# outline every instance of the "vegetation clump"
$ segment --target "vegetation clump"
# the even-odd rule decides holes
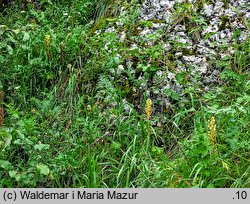
[[[250,38],[239,41],[241,30],[234,30],[233,37],[237,39],[230,44],[219,44],[220,48],[226,50],[233,47],[233,52],[220,58],[211,58],[204,71],[197,71],[197,66],[193,60],[199,47],[190,47],[190,43],[202,41],[204,36],[202,33],[209,23],[200,13],[203,9],[202,1],[197,1],[198,9],[192,13],[193,5],[189,3],[175,4],[173,23],[176,29],[186,27],[187,31],[178,33],[193,38],[193,42],[177,39],[165,24],[166,20],[139,20],[140,2],[136,1],[105,0],[93,1],[87,0],[65,1],[12,1],[4,5],[0,16],[0,187],[162,187],[233,187],[241,188],[250,187],[250,145],[249,141],[250,129],[250,77],[249,72]],[[223,18],[218,32],[226,26],[228,20]],[[207,33],[207,39],[213,34]]]

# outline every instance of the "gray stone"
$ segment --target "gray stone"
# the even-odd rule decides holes
[[[119,65],[117,69],[117,74],[120,75],[124,72],[124,68],[123,65]]]

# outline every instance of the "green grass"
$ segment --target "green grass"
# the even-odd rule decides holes
[[[149,37],[154,40],[154,47],[147,47],[142,39],[138,43],[139,49],[130,49],[137,35],[136,26],[137,6],[127,8],[127,13],[119,16],[118,7],[111,5],[119,5],[120,1],[66,1],[67,6],[59,2],[45,1],[46,7],[41,4],[37,7],[31,4],[26,6],[15,4],[0,14],[0,91],[4,92],[4,100],[0,101],[5,111],[3,127],[0,128],[0,187],[164,187],[250,187],[250,175],[250,110],[249,39],[242,43],[233,45],[237,51],[231,59],[217,62],[221,79],[221,84],[211,84],[208,91],[203,91],[199,76],[190,80],[188,71],[177,74],[177,80],[184,88],[183,94],[169,90],[165,93],[171,101],[172,106],[163,106],[152,97],[153,113],[149,121],[144,112],[147,94],[139,91],[140,81],[130,72],[133,68],[137,74],[143,73],[143,81],[152,78],[158,70],[164,70],[166,63],[170,70],[174,71],[175,61],[168,55],[162,52],[162,44],[155,33]],[[217,145],[212,147],[208,134],[208,121],[215,116]],[[130,59],[132,55],[135,63],[123,74],[123,78],[114,71],[120,65],[125,65]],[[125,42],[120,41],[119,35],[124,29],[127,33]],[[112,32],[103,32],[113,26],[117,29]],[[123,22],[123,27],[117,26],[116,21]],[[49,43],[44,42],[46,36],[50,38]],[[143,26],[150,26],[150,23],[144,22]],[[152,66],[147,66],[149,58]],[[124,7],[132,5],[125,2]],[[161,111],[157,111],[157,107],[161,107]]]

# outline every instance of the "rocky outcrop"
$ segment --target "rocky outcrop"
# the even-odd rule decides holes
[[[169,104],[168,100],[165,96],[168,89],[181,94],[182,90],[182,86],[176,79],[176,73],[191,69],[191,76],[198,74],[201,78],[202,85],[204,89],[208,89],[208,85],[220,82],[220,71],[216,65],[217,60],[226,60],[234,55],[235,51],[234,47],[235,43],[240,43],[246,40],[249,35],[249,27],[247,27],[250,17],[250,2],[247,0],[233,0],[223,1],[215,0],[211,1],[187,0],[146,0],[143,4],[140,10],[139,21],[149,21],[153,22],[153,26],[149,27],[139,28],[141,37],[146,38],[147,34],[155,33],[159,30],[164,30],[164,37],[161,41],[166,52],[171,53],[174,57],[176,64],[176,69],[172,72],[167,69],[164,71],[158,71],[154,77],[151,91],[156,94],[159,99],[159,103]],[[160,34],[159,39],[163,37]]]
[[[248,37],[249,33],[246,22],[250,17],[250,3],[248,0],[212,1],[206,3],[202,3],[206,1],[182,0],[146,0],[141,9],[139,19],[148,21],[161,20],[161,23],[155,23],[153,29],[146,28],[142,30],[140,34],[142,37],[147,33],[156,32],[157,29],[162,28],[169,34],[165,40],[167,42],[176,42],[175,47],[179,43],[186,46],[185,48],[176,50],[175,55],[180,62],[180,69],[184,69],[181,64],[192,65],[199,71],[204,74],[208,71],[209,66],[214,60],[223,58],[229,55],[233,55],[234,51],[233,44],[236,42],[240,43]],[[167,49],[172,45],[166,45]]]
[[[145,45],[149,50],[151,48],[160,47],[160,51],[165,60],[151,78],[143,74],[136,74],[139,65],[133,66],[133,59],[129,59],[125,64],[118,66],[116,73],[122,76],[125,69],[130,71],[140,83],[139,92],[143,93],[146,92],[148,96],[154,99],[161,108],[171,105],[171,98],[180,101],[184,99],[184,86],[200,89],[201,92],[209,89],[210,85],[220,83],[220,73],[222,67],[218,66],[218,62],[223,60],[226,64],[234,55],[236,50],[234,45],[244,42],[249,36],[250,1],[246,0],[209,0],[205,1],[201,0],[145,0],[140,7],[138,20],[137,32],[137,36],[134,36],[134,43],[131,44],[130,50],[138,50],[145,49]],[[120,41],[124,42],[127,37],[126,31],[119,32]],[[142,69],[147,70],[153,65],[150,57],[147,62]],[[106,32],[111,32],[116,29],[113,27],[106,30]],[[120,21],[115,24],[119,27],[124,26]],[[144,47],[139,47],[142,46],[141,42],[144,42]],[[187,81],[186,85],[182,81]],[[155,51],[156,56],[158,51]]]

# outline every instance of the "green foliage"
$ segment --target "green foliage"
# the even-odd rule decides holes
[[[138,36],[137,26],[151,27],[154,22],[146,21],[136,22],[137,8],[134,1],[113,1],[109,0],[97,1],[78,0],[74,1],[54,1],[44,0],[37,4],[8,5],[0,16],[0,91],[4,92],[5,97],[2,104],[5,112],[3,125],[0,129],[0,187],[249,187],[250,165],[249,123],[250,119],[249,39],[240,44],[234,43],[236,51],[234,56],[215,62],[220,71],[221,84],[211,85],[207,91],[203,89],[200,76],[190,76],[193,67],[188,67],[188,71],[175,73],[176,64],[174,52],[179,49],[185,49],[186,45],[171,40],[173,49],[166,54],[163,47],[165,34],[161,31],[145,35],[145,39]],[[181,21],[188,27],[188,35],[198,35],[206,21],[199,17],[198,11],[193,13],[191,3],[176,4],[177,17],[172,22]],[[156,88],[165,80],[155,74],[164,71],[174,73],[177,85],[182,87],[182,91],[174,90],[168,87],[162,92]],[[152,91],[153,113],[149,121],[145,118],[145,102],[148,96],[147,91]],[[215,117],[216,131],[216,146],[211,145],[209,125],[210,118]],[[169,100],[170,105],[164,104],[156,98],[157,94]],[[127,12],[119,16],[121,2]],[[238,37],[240,31],[235,30],[234,38]],[[155,87],[150,87],[156,77]],[[125,37],[121,37],[123,32],[127,32]],[[201,4],[194,7],[200,8]]]

